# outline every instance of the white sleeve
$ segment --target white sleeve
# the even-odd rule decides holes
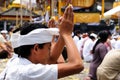
[[[0,36],[0,42],[5,43],[3,42],[7,42],[1,34]]]
[[[120,41],[117,41],[115,44],[115,49],[120,49]]]
[[[55,63],[55,65],[49,65],[35,64],[37,65],[33,65],[27,66],[25,71],[20,70],[22,71],[20,72],[25,72],[24,75],[25,73],[25,75],[22,80],[57,80],[58,78],[58,67]],[[24,67],[24,69],[25,69],[25,68]],[[27,70],[28,71],[26,71],[26,70]]]
[[[4,80],[4,79],[6,72],[6,67],[0,74],[0,80]]]

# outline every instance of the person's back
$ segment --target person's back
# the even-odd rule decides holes
[[[97,80],[96,71],[98,67],[101,63],[104,58],[104,57],[107,53],[108,51],[106,45],[104,44],[108,38],[109,34],[108,35],[108,31],[104,30],[102,32],[101,30],[98,34],[98,39],[95,44],[92,51],[93,56],[93,60],[92,61],[90,64],[89,75],[88,74],[89,78],[90,78],[94,80]],[[88,76],[86,79],[87,80]]]
[[[119,79],[115,79],[119,77],[120,69],[120,50],[119,49],[117,50],[112,50],[107,53],[104,59],[99,67],[98,66],[97,73],[97,77],[98,79],[96,80],[119,80],[120,78]]]
[[[88,39],[85,43],[83,49],[83,55],[84,61],[89,62],[91,62],[93,58],[93,53],[92,55],[91,51],[93,47],[94,43],[91,39]]]

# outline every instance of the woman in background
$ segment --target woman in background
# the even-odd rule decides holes
[[[106,47],[105,43],[107,40],[109,36],[109,32],[105,30],[101,31],[98,33],[98,39],[94,46],[92,51],[93,55],[93,59],[90,65],[89,73],[88,78],[87,76],[85,80],[97,80],[96,71],[98,67],[101,63],[104,58],[104,57],[108,51],[107,47]]]

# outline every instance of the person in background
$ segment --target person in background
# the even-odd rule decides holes
[[[83,57],[84,61],[90,63],[93,59],[93,57],[92,50],[95,43],[94,41],[97,39],[97,35],[93,33],[92,32],[89,36],[89,38],[85,41],[83,49]]]
[[[111,41],[112,37],[111,39],[112,35],[110,31],[108,31],[109,36],[106,42],[105,43],[106,46],[109,52],[112,48]]]
[[[120,80],[120,49],[114,49],[116,50],[112,50],[107,53],[102,62],[97,69],[97,80]]]
[[[74,32],[74,36],[73,39],[76,45],[77,45],[78,42],[81,38],[81,34],[79,30],[77,30]]]
[[[0,57],[3,58],[9,58],[13,55],[11,54],[13,50],[12,49],[11,45],[10,44],[7,40],[6,33],[7,35],[7,31],[6,30],[2,30],[0,36]],[[6,55],[6,56],[5,57],[5,55]]]
[[[76,46],[72,38],[71,34],[73,30],[73,19],[74,19],[73,15],[73,11],[71,6],[68,6],[65,11],[62,19],[60,23],[59,24],[59,29],[53,28],[47,28],[45,25],[41,24],[34,24],[36,23],[24,25],[23,26],[20,32],[20,36],[18,42],[19,47],[18,58],[15,59],[11,62],[9,64],[6,68],[0,75],[0,80],[4,79],[15,80],[29,80],[27,79],[36,80],[56,80],[63,77],[81,72],[82,71],[84,67],[83,66],[82,60],[79,54]],[[66,63],[62,63],[58,64],[57,61],[65,45],[66,45],[68,58],[68,62]],[[52,46],[51,45],[52,36],[56,34],[59,33],[59,37],[57,43]]]
[[[109,36],[109,35],[108,31],[104,30],[102,32],[101,30],[98,34],[98,39],[95,44],[92,51],[93,57],[93,59],[91,63],[90,64],[89,72],[88,77],[85,78],[85,80],[97,80],[96,72],[98,67],[101,63],[104,58],[105,55],[107,54],[108,50],[105,44],[105,43],[107,40]]]
[[[110,42],[111,42],[112,49],[115,49],[115,45],[118,37],[120,36],[118,35],[112,35],[112,38]]]
[[[79,46],[78,49],[80,52],[80,56],[81,54],[82,59],[84,59],[83,54],[83,50],[85,42],[89,39],[88,33],[82,33],[81,40],[78,41],[77,46]]]
[[[120,36],[118,36],[116,41],[115,44],[115,49],[120,49]]]
[[[4,38],[7,42],[8,40],[8,35],[7,37],[8,31],[7,30],[3,30],[2,29],[1,34]]]
[[[8,39],[9,41],[12,35],[14,30],[15,30],[15,26],[10,26],[8,32]]]

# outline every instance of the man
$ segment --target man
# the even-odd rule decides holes
[[[97,73],[97,80],[120,80],[120,61],[119,63],[120,59],[120,50],[119,49],[117,50],[112,50],[107,53],[104,59],[99,67],[98,66]]]
[[[4,59],[5,58],[10,58],[12,56],[11,51],[12,53],[12,48],[10,44],[6,39],[7,30],[6,32],[6,30],[2,30],[0,33],[0,58]]]
[[[51,28],[49,29],[46,28],[42,25],[32,24],[28,24],[24,26],[20,33],[20,35],[18,43],[19,47],[18,58],[14,59],[6,68],[4,72],[0,75],[0,80],[7,80],[5,79],[14,80],[56,80],[59,78],[61,78],[70,75],[81,72],[83,69],[83,64],[79,54],[78,55],[78,51],[72,38],[71,35],[73,28],[73,11],[71,6],[70,6],[66,8],[65,12],[61,21],[59,24],[59,30]],[[66,45],[68,58],[68,62],[66,63],[57,64],[57,61],[61,53],[64,46],[65,45]],[[59,38],[56,44],[53,44],[55,45],[51,47],[51,44],[52,36],[59,32]],[[38,28],[39,27],[41,28]]]
[[[92,50],[95,43],[95,41],[97,37],[97,35],[93,33],[92,32],[89,36],[89,38],[85,41],[83,49],[83,55],[84,61],[90,63],[93,59],[93,57]]]

